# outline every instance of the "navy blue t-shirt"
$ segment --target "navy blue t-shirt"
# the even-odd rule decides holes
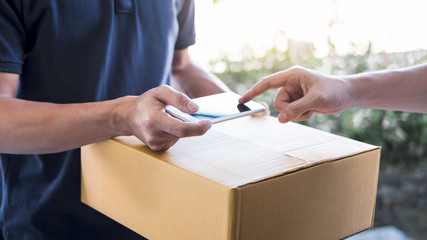
[[[35,101],[58,103],[78,103],[108,100],[127,95],[139,95],[152,88],[169,83],[174,50],[186,48],[195,42],[194,21],[194,8],[192,0],[35,0],[31,1],[15,0],[1,0],[0,5],[0,72],[8,72],[20,74],[20,82],[17,94],[17,98]],[[80,198],[80,148],[65,152],[40,155],[23,155],[1,154],[2,199],[0,219],[3,223],[3,232],[5,239],[144,239],[135,233],[81,203]]]

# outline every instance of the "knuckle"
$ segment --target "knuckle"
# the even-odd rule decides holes
[[[274,101],[273,104],[274,109],[278,110],[279,112],[281,109],[281,105],[279,101]]]
[[[186,105],[189,100],[184,94],[177,92],[175,95],[175,100],[177,103],[178,104],[182,106],[186,106]]]
[[[266,77],[262,77],[260,81],[258,83],[261,85],[266,83],[270,76],[264,76]]]
[[[166,85],[162,85],[157,88],[159,91],[169,91],[170,89],[170,87]]]
[[[308,120],[302,117],[298,117],[294,119],[297,121],[303,121]]]
[[[290,71],[299,71],[303,69],[300,65],[293,65],[290,69]]]
[[[152,88],[152,93],[158,95],[166,95],[164,94],[168,95],[171,90],[172,89],[168,86],[166,85],[162,85],[157,87],[153,89]]]
[[[157,144],[152,144],[147,146],[149,147],[149,148],[154,151],[158,151],[162,150],[162,146]]]
[[[146,94],[153,95],[153,96],[157,96],[163,93],[161,92],[164,92],[163,87],[164,86],[158,86],[160,87],[153,88],[146,92]]]
[[[154,117],[149,115],[149,116],[144,117],[143,122],[143,124],[145,127],[146,128],[152,129],[156,127],[157,123],[157,121]]]
[[[321,106],[327,103],[328,99],[328,95],[320,91],[316,91],[318,92],[315,92],[315,100],[318,104],[319,105]]]
[[[207,130],[204,129],[200,127],[198,127],[194,129],[193,130],[191,133],[191,135],[195,136],[204,135],[202,134],[206,133]]]
[[[299,118],[301,120],[307,120],[311,117],[311,113],[306,113],[302,114]]]
[[[140,95],[140,99],[141,98],[144,96],[154,94],[157,90],[158,92],[158,88],[152,88],[154,89],[150,89],[145,92],[144,93]]]
[[[303,67],[302,69],[302,67],[298,65],[296,65],[292,66],[289,70],[289,74],[290,72],[291,76],[301,76],[304,72],[305,71]]]
[[[259,86],[258,86],[260,90],[267,89],[271,88],[272,86],[272,84],[270,80],[270,77],[264,77],[260,82]]]
[[[150,146],[153,146],[157,144],[158,142],[157,140],[156,142],[156,137],[154,135],[148,134],[150,135],[146,135],[145,138],[145,143]]]
[[[253,86],[253,88],[255,91],[261,89],[266,88],[264,87],[268,87],[268,77],[263,77],[262,79],[258,81],[258,83]]]
[[[289,104],[287,108],[289,110],[293,112],[299,112],[300,108],[297,104]]]
[[[302,110],[299,106],[293,105],[289,105],[287,109],[288,114],[289,112],[288,116],[298,117],[302,114],[299,114],[303,111]]]
[[[169,131],[173,134],[173,135],[182,138],[180,137],[184,137],[186,136],[186,132],[185,129],[179,128],[174,128]]]
[[[162,142],[157,140],[157,138],[153,136],[148,136],[150,137],[146,137],[146,139],[145,144],[152,150],[157,151],[162,149],[163,145],[163,143]]]
[[[202,127],[198,126],[187,126],[187,127],[180,129],[180,133],[179,137],[184,137],[195,136],[202,135],[206,132],[205,131]]]

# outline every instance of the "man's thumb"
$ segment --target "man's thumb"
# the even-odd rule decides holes
[[[157,97],[166,104],[172,105],[173,106],[182,111],[187,113],[191,113],[196,112],[199,108],[199,106],[195,103],[187,96],[183,93],[176,91],[176,90],[169,87],[166,87],[161,89],[161,95]]]

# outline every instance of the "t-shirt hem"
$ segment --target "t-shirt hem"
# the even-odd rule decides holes
[[[0,62],[0,72],[6,72],[10,73],[21,74],[22,72],[22,63],[12,62]]]
[[[190,47],[190,46],[195,44],[195,40],[193,40],[195,39],[184,42],[180,42],[175,45],[175,50],[182,50],[187,48]]]

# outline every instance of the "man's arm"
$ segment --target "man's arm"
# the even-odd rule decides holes
[[[365,73],[355,75],[345,76],[344,80],[350,84],[351,94],[355,97],[351,107],[365,107],[394,110],[427,113],[427,64],[423,64],[416,66],[394,70]]]
[[[66,150],[78,147],[85,144],[117,135],[121,134],[115,126],[112,118],[107,116],[112,113],[107,109],[113,106],[113,102],[110,102],[98,105],[90,104],[81,104],[59,105],[55,104],[26,101],[14,98],[19,79],[19,75],[0,72],[0,152],[7,153],[45,153]],[[100,129],[100,131],[93,131],[94,127]],[[74,125],[75,127],[67,127],[67,125]]]
[[[204,134],[211,126],[209,122],[193,123],[183,123],[171,117],[164,112],[164,105],[169,104],[173,105],[185,112],[194,112],[198,109],[186,96],[165,85],[151,90],[140,96],[128,96],[109,101],[93,103],[71,104],[58,104],[29,101],[14,98],[20,75],[5,73],[0,73],[0,153],[31,154],[52,153],[77,148],[86,144],[107,139],[120,135],[135,135],[154,150],[165,150],[169,148],[181,137],[200,135]]]
[[[172,66],[172,79],[171,86],[180,91],[183,92],[191,98],[194,98],[224,92],[230,90],[222,81],[212,74],[205,71],[199,67],[192,63],[188,53],[188,49],[184,49],[175,51]]]

